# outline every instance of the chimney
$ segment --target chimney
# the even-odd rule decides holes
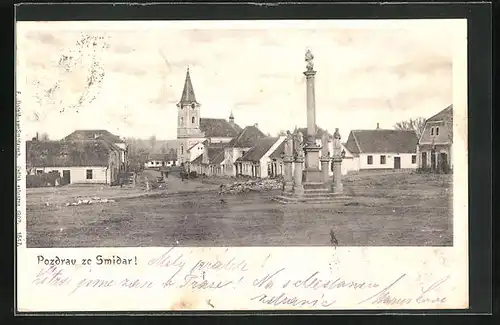
[[[376,128],[377,130],[380,129],[379,124],[378,122]]]
[[[35,135],[36,140],[39,140],[39,135],[37,131],[36,133],[36,137]]]

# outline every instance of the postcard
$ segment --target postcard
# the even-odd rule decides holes
[[[468,309],[467,21],[463,19],[391,20],[96,21],[22,21],[16,23],[17,236],[17,308],[19,312],[373,310]]]

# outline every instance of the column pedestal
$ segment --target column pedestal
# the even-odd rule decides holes
[[[286,193],[291,193],[293,190],[293,181],[292,166],[293,160],[290,158],[285,158],[284,161],[284,179],[283,192]]]
[[[329,166],[330,158],[329,158],[324,157],[320,159],[321,164],[322,180],[326,185],[329,181]]]
[[[332,190],[334,194],[339,194],[343,193],[343,185],[341,179],[341,166],[342,158],[336,157],[337,158],[333,158],[333,177]]]
[[[303,163],[304,161],[302,159],[298,158],[294,163],[294,179],[293,192],[295,196],[302,197],[304,194],[304,188],[302,183],[303,171]]]
[[[305,149],[305,157],[306,167],[304,171],[304,183],[316,183],[323,182],[323,178],[321,170],[319,168],[319,159],[321,147],[313,145],[308,145]]]

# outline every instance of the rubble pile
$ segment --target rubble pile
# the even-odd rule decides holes
[[[280,189],[282,188],[282,184],[281,180],[275,179],[266,179],[262,180],[252,180],[236,182],[231,184],[221,185],[220,194],[238,194],[253,191],[261,192],[273,190]]]
[[[92,197],[94,198],[86,199],[80,199],[76,202],[66,203],[66,206],[77,206],[85,204],[105,203],[113,203],[116,201],[112,199],[102,199],[98,197]]]

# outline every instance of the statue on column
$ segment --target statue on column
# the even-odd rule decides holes
[[[294,140],[294,149],[296,158],[298,158],[299,159],[304,157],[304,138],[303,133],[296,129],[295,131]]]
[[[285,157],[290,159],[291,158],[293,157],[293,137],[292,133],[288,130],[286,132],[286,136],[284,150]]]
[[[340,156],[341,154],[341,138],[338,127],[337,129],[336,127],[333,137],[333,146],[334,156]]]
[[[326,129],[323,133],[322,140],[322,158],[328,158],[330,154],[329,151],[329,141],[330,139],[327,131]]]
[[[306,52],[305,56],[305,60],[307,63],[306,67],[307,71],[313,71],[314,66],[313,61],[314,57],[310,50],[308,49]]]

